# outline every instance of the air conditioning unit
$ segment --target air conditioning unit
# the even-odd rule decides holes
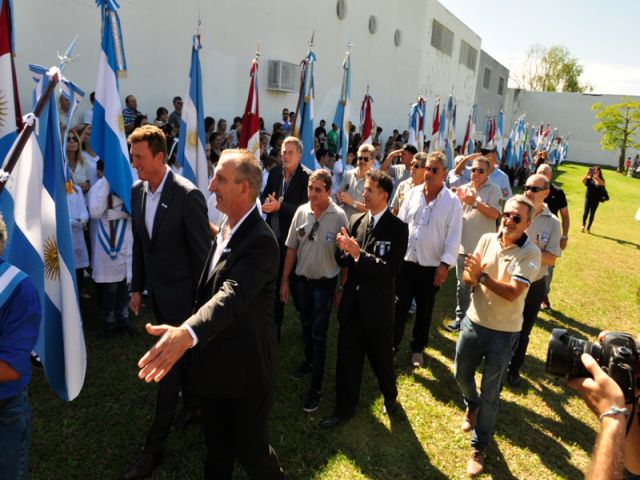
[[[270,90],[284,92],[296,92],[299,86],[299,82],[300,68],[298,64],[288,62],[279,60],[268,60],[268,82],[267,89]]]

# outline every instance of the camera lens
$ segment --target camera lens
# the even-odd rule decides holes
[[[602,349],[600,344],[591,342],[573,337],[568,334],[566,329],[553,329],[551,335],[547,354],[546,367],[546,371],[551,374],[558,376],[581,377],[589,377],[591,376],[582,363],[581,358],[581,353],[587,353],[593,356],[595,360],[599,363],[602,355]]]

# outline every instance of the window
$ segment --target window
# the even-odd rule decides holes
[[[478,51],[462,39],[460,45],[460,50],[459,63],[464,65],[471,70],[475,72],[476,66],[477,55]]]
[[[488,89],[489,89],[490,85],[491,77],[491,70],[490,68],[485,66],[484,70],[483,83],[483,88]]]
[[[500,78],[499,76],[498,88],[498,92],[497,90],[498,95],[503,96],[504,92],[505,78],[501,76]]]
[[[453,32],[446,27],[442,24],[437,21],[438,20],[433,19],[432,28],[431,45],[438,50],[452,57],[453,44],[454,36]]]

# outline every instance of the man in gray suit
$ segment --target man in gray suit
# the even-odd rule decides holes
[[[224,150],[208,189],[216,194],[217,208],[227,216],[212,247],[200,280],[196,296],[196,312],[179,326],[147,326],[148,333],[162,338],[139,360],[139,377],[148,382],[164,380],[179,363],[187,352],[192,352],[190,376],[202,402],[204,434],[208,452],[204,478],[231,479],[236,460],[244,467],[250,478],[281,479],[284,475],[268,439],[268,417],[272,407],[277,352],[276,327],[273,308],[275,283],[278,274],[279,247],[273,232],[262,219],[255,202],[261,186],[261,167],[250,152],[243,150]]]
[[[150,292],[155,317],[160,324],[178,325],[192,313],[197,282],[204,265],[211,243],[206,204],[203,194],[190,182],[181,176],[174,174],[166,164],[166,142],[163,132],[155,126],[147,125],[135,130],[129,137],[133,167],[137,169],[139,180],[132,187],[133,270],[132,275],[130,309],[138,316],[141,305],[141,292],[146,288]],[[154,421],[148,433],[143,455],[124,475],[125,479],[142,478],[149,475],[162,460],[165,444],[173,421],[179,390],[183,391],[184,411],[189,412],[195,410],[194,395],[187,380],[185,359],[159,384]]]

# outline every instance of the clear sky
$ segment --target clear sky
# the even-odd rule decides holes
[[[518,2],[503,0],[439,0],[443,5],[481,37],[483,49],[514,72],[525,57],[529,46],[536,44],[547,46],[558,44],[566,46],[585,68],[582,80],[590,83],[594,88],[594,93],[640,95],[640,0],[536,0],[529,2]]]

